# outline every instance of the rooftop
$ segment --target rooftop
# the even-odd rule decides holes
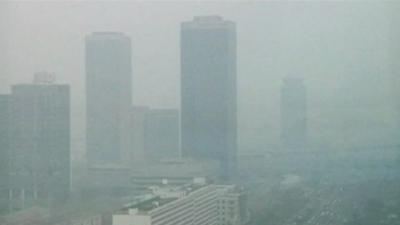
[[[223,28],[232,27],[232,29],[235,25],[236,24],[231,21],[225,20],[220,16],[216,15],[211,15],[207,16],[195,16],[192,21],[187,21],[182,23],[182,28]]]
[[[107,39],[105,40],[112,39],[131,39],[127,35],[121,32],[109,31],[101,31],[99,32],[93,32],[87,35],[86,38],[89,39],[93,40],[94,39],[98,40],[99,38],[100,40]]]
[[[150,187],[152,193],[150,194],[139,196],[134,199],[131,203],[127,204],[121,209],[116,212],[116,214],[124,215],[125,214],[148,214],[148,212],[182,198],[202,188],[208,186],[203,183],[190,183],[190,184],[178,187],[162,186],[164,187]]]

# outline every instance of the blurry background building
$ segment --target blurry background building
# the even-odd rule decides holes
[[[302,79],[298,78],[288,77],[284,79],[284,82],[281,88],[281,127],[283,147],[286,149],[304,149],[307,144],[307,106],[306,89]]]
[[[130,109],[132,102],[131,45],[130,38],[122,33],[110,32],[96,32],[86,37],[86,87],[87,121],[87,155],[89,163],[105,162],[120,163],[123,158],[123,154],[130,148],[129,122]]]
[[[35,80],[33,84],[20,84],[12,86],[11,103],[11,127],[10,182],[9,196],[11,200],[12,208],[18,209],[23,208],[31,202],[40,199],[48,199],[59,203],[68,199],[70,188],[70,89],[68,85],[54,84],[54,75],[43,72],[35,74]]]
[[[127,154],[131,162],[131,165],[139,165],[137,164],[145,165],[146,154],[145,143],[146,136],[145,131],[148,112],[150,111],[150,108],[146,106],[133,106],[131,109],[130,133],[131,135],[132,147]]]
[[[219,164],[217,161],[198,161],[186,159],[163,159],[165,160],[153,161],[145,165],[144,163],[134,165],[130,167],[112,164],[94,165],[88,168],[87,176],[82,189],[86,196],[90,195],[115,196],[119,197],[124,196],[140,195],[146,193],[149,186],[156,186],[164,184],[167,184],[171,186],[179,186],[193,181],[194,178],[201,177],[208,181],[216,181]]]
[[[181,23],[181,116],[182,138],[182,153],[184,157],[192,157],[198,159],[217,159],[221,161],[220,177],[226,180],[236,171],[237,135],[236,68],[236,28],[233,22],[224,20],[217,16],[205,16],[203,17],[195,17],[193,21]]]
[[[150,159],[159,160],[165,158],[176,158],[180,155],[179,152],[179,115],[178,110],[174,109],[152,109],[147,113],[145,132],[145,149],[147,158]]]

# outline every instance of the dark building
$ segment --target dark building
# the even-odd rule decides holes
[[[307,108],[306,89],[304,85],[303,80],[299,78],[285,78],[283,85],[281,89],[281,133],[282,137],[283,147],[287,149],[305,149],[307,142]]]
[[[86,38],[86,84],[87,106],[87,152],[88,160],[91,164],[96,163],[118,163],[129,149],[129,135],[127,131],[129,128],[129,120],[132,95],[131,79],[131,43],[130,38],[121,33],[109,32],[98,32],[90,34]]]
[[[10,119],[11,113],[10,114],[11,106],[11,95],[0,95],[0,214],[8,210],[8,185],[9,187],[8,171],[10,144],[10,138],[9,131],[11,123],[10,124],[11,117]]]
[[[181,28],[181,120],[182,142],[182,153],[184,157],[192,157],[198,159],[218,159],[221,163],[221,178],[228,179],[236,170],[237,137],[236,76],[236,32],[235,23],[225,20],[217,16],[207,16],[203,17],[195,17],[193,21],[182,23]]]
[[[179,115],[178,110],[174,109],[150,109],[146,117],[145,134],[145,149],[147,158],[151,159],[176,158],[179,156]]]
[[[64,201],[68,198],[70,189],[70,90],[68,85],[53,84],[52,76],[45,73],[36,74],[35,84],[22,84],[12,86],[11,109],[12,124],[11,129],[10,189],[9,191],[13,208],[22,208],[30,202],[39,199],[48,199],[52,201]]]

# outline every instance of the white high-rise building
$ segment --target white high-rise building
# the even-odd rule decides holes
[[[239,225],[244,224],[247,219],[247,210],[245,206],[245,200],[243,192],[235,186],[231,185],[208,185],[201,182],[199,182],[177,188],[153,188],[152,194],[143,196],[137,199],[137,201],[125,207],[113,215],[113,225],[228,225]]]

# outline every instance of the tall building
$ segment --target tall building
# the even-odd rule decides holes
[[[307,106],[306,89],[303,82],[303,79],[290,77],[284,79],[283,85],[281,89],[281,132],[282,137],[283,147],[290,150],[295,149],[305,149],[307,142]]]
[[[178,110],[174,109],[153,109],[148,112],[146,120],[145,135],[145,147],[146,155],[148,159],[153,159],[157,160],[165,158],[177,158],[179,155],[179,115]]]
[[[237,145],[237,138],[236,77],[236,32],[235,23],[225,20],[217,16],[205,16],[203,17],[195,17],[193,21],[182,23],[181,28],[181,120],[182,142],[182,153],[184,157],[192,157],[198,159],[218,159],[221,163],[221,179],[228,179],[235,173]]]
[[[9,165],[10,137],[10,130],[11,126],[10,120],[11,112],[10,114],[11,104],[11,95],[0,95],[0,214],[8,210],[8,189],[9,185],[8,180],[9,171],[8,173]]]
[[[132,103],[131,70],[131,45],[130,38],[121,33],[109,32],[96,32],[86,36],[86,84],[87,106],[87,155],[89,163],[118,163],[124,158],[123,155],[129,150],[129,124],[130,108]]]
[[[22,208],[32,200],[41,199],[48,199],[56,201],[63,201],[68,198],[70,189],[70,90],[68,85],[54,84],[52,76],[46,73],[37,73],[34,84],[21,84],[12,86],[11,109],[12,114],[11,141],[10,180],[10,186],[9,195],[14,208]]]

